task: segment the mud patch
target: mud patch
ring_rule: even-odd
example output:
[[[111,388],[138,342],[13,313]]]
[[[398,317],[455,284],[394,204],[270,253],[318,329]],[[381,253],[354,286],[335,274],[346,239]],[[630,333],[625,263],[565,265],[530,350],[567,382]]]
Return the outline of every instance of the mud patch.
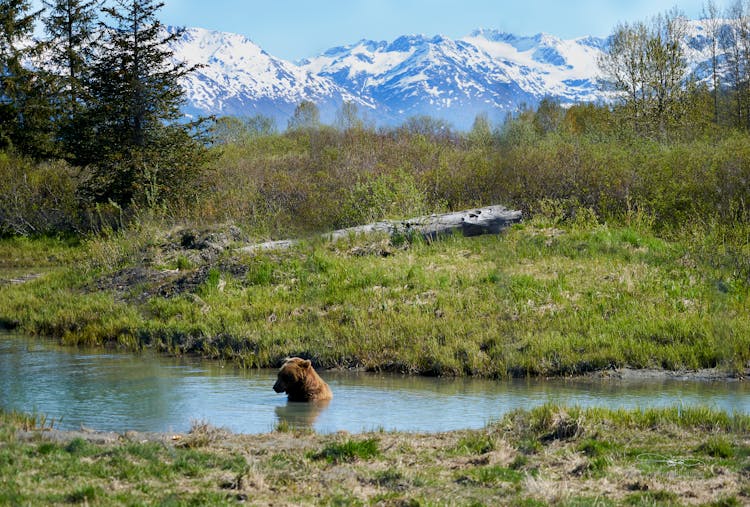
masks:
[[[215,264],[206,264],[190,270],[160,270],[142,266],[125,268],[100,278],[89,287],[89,291],[107,291],[114,294],[116,300],[132,303],[144,303],[153,297],[171,298],[184,294],[194,294],[208,279],[212,270],[217,270],[223,275],[227,275],[237,278],[246,277],[249,267],[236,261],[228,261]]]
[[[146,260],[140,265],[127,267],[101,276],[87,287],[87,291],[106,291],[114,294],[116,300],[131,303],[144,303],[153,297],[171,298],[186,293],[195,293],[207,280],[212,270],[217,270],[223,274],[238,278],[245,277],[249,268],[236,259],[225,259],[223,254],[233,243],[244,239],[240,230],[233,226],[219,230],[181,229],[168,234],[163,242],[147,255],[144,251],[142,258]],[[166,269],[152,264],[180,267],[177,269]]]
[[[735,372],[714,368],[694,370],[680,370],[674,371],[659,369],[649,369],[619,368],[618,369],[604,370],[593,372],[586,377],[599,380],[604,379],[629,380],[656,380],[660,379],[679,380],[729,381],[742,381],[750,377],[750,368],[746,368],[743,372]]]

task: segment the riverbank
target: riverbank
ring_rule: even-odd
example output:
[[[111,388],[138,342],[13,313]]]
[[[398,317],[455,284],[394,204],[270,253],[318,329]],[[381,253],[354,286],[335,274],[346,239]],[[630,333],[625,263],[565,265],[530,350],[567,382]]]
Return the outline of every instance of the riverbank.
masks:
[[[319,369],[348,368],[427,375],[503,378],[514,376],[571,376],[619,370],[693,372],[711,369],[728,378],[745,376],[750,365],[750,302],[748,284],[717,245],[708,251],[687,240],[658,238],[647,227],[601,224],[582,213],[574,222],[559,223],[542,217],[514,226],[499,236],[451,237],[429,243],[418,239],[359,236],[336,241],[310,240],[283,251],[242,252],[248,241],[237,228],[163,230],[156,225],[73,244],[10,240],[1,243],[6,270],[24,282],[0,284],[0,323],[28,334],[53,337],[65,344],[105,346],[134,350],[146,348],[169,354],[191,354],[230,361],[245,367],[276,367],[285,356],[309,357]],[[35,262],[46,267],[41,277],[22,279],[23,274],[37,274]]]
[[[59,432],[49,428],[54,424],[34,416],[0,413],[0,503],[31,505],[83,503],[87,505],[368,505],[699,505],[732,506],[750,503],[750,417],[700,409],[656,409],[631,411],[577,408],[548,405],[528,411],[516,411],[483,429],[434,434],[378,433],[321,435],[286,427],[261,435],[238,435],[197,422],[189,434],[98,433],[89,431]]]

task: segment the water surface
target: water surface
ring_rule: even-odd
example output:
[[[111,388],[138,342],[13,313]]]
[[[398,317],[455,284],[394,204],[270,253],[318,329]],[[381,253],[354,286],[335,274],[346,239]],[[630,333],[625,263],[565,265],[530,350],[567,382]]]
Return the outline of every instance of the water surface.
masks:
[[[169,358],[146,354],[93,351],[59,347],[47,342],[5,333],[0,335],[0,408],[41,413],[57,421],[54,427],[62,429],[90,428],[111,431],[185,432],[193,421],[202,421],[240,433],[259,433],[271,431],[281,421],[296,425],[307,425],[319,432],[349,431],[357,432],[377,429],[428,432],[480,427],[516,408],[529,408],[550,402],[573,405],[624,408],[672,406],[707,406],[731,412],[750,413],[750,389],[745,382],[720,382],[665,380],[632,381],[610,380],[523,380],[495,381],[472,379],[441,379],[380,374],[319,371],[332,388],[335,398],[326,405],[287,402],[285,396],[273,393],[276,370],[241,370],[219,362]]]

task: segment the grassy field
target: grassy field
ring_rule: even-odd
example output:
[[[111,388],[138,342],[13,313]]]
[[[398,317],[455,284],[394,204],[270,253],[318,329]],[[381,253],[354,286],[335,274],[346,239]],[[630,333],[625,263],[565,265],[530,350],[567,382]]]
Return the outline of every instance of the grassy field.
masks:
[[[658,409],[642,411],[585,410],[549,405],[529,411],[517,411],[481,430],[433,434],[376,433],[357,435],[341,434],[323,435],[286,429],[263,435],[236,435],[197,422],[187,435],[64,433],[49,430],[53,424],[40,417],[9,413],[0,414],[0,504],[5,505],[293,505],[444,505],[675,506],[679,505],[738,506],[750,503],[750,418],[702,409]]]
[[[26,333],[55,337],[67,344],[105,345],[133,349],[148,347],[165,352],[227,359],[248,367],[276,366],[287,355],[305,356],[321,368],[360,368],[432,375],[472,375],[496,378],[531,375],[573,375],[615,367],[682,369],[719,368],[729,373],[742,374],[750,367],[750,303],[747,280],[729,264],[723,264],[720,242],[707,253],[686,241],[661,239],[640,227],[603,225],[583,219],[563,225],[541,218],[516,226],[501,235],[472,238],[452,237],[432,242],[404,238],[362,237],[335,242],[313,240],[285,251],[239,253],[237,240],[218,248],[199,247],[185,240],[187,233],[146,228],[74,244],[14,240],[0,243],[7,270],[45,273],[35,280],[0,286],[0,322]]]
[[[692,235],[661,239],[643,224],[605,225],[583,215],[564,223],[539,216],[497,236],[451,237],[431,242],[406,238],[356,237],[334,243],[317,238],[287,250],[247,253],[237,250],[248,241],[230,228],[167,230],[155,224],[77,242],[20,239],[0,241],[0,324],[34,335],[55,337],[62,342],[225,358],[247,367],[274,366],[286,355],[305,355],[323,367],[353,367],[432,375],[472,375],[496,378],[525,375],[573,375],[616,367],[671,369],[716,368],[730,375],[746,375],[750,362],[750,311],[743,252],[713,236]],[[750,418],[703,409],[674,408],[626,411],[550,406],[514,412],[482,429],[435,434],[388,433],[319,435],[280,424],[272,434],[236,435],[198,421],[186,435],[109,434],[55,431],[53,422],[39,415],[0,413],[0,505],[314,505],[737,506],[750,504]]]

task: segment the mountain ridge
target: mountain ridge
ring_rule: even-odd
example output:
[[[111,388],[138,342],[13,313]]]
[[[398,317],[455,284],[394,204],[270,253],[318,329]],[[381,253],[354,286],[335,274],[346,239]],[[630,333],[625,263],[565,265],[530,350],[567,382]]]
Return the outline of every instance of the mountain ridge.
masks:
[[[318,55],[294,63],[271,55],[246,36],[197,28],[188,28],[171,45],[177,60],[204,65],[184,80],[187,101],[183,111],[189,116],[204,115],[251,116],[261,114],[275,119],[281,129],[303,99],[317,103],[323,122],[331,123],[344,102],[353,102],[364,117],[378,125],[400,124],[410,116],[427,115],[445,120],[460,129],[469,128],[477,114],[484,113],[493,121],[499,121],[522,105],[535,106],[542,98],[552,98],[564,104],[607,101],[611,98],[600,88],[597,60],[607,45],[609,39],[587,36],[567,40],[545,33],[523,36],[488,28],[478,28],[463,38],[454,39],[441,35],[410,34],[400,36],[391,41],[363,40],[331,48]],[[706,44],[701,22],[690,21],[690,39],[685,41],[686,53],[693,71],[706,59]]]

